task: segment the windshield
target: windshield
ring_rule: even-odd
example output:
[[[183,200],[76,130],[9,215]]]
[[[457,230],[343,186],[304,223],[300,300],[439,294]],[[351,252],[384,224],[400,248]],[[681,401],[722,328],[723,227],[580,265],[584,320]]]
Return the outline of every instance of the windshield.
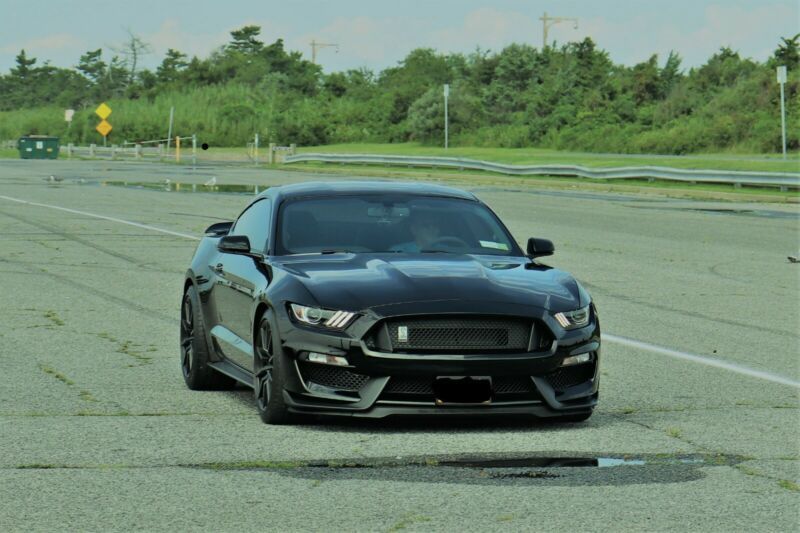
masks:
[[[515,249],[512,239],[490,210],[478,202],[452,198],[422,197],[395,195],[366,195],[299,199],[286,202],[281,210],[276,251],[278,255],[313,253],[351,252],[356,253],[451,253],[501,255],[514,255]]]

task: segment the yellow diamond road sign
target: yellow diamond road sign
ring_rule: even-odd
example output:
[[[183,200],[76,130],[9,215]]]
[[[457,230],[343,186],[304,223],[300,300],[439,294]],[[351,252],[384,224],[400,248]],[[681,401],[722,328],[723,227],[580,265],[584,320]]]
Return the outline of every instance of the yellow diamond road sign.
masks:
[[[111,108],[105,103],[101,103],[97,108],[95,112],[100,118],[104,120],[108,118],[108,117],[112,112]]]
[[[112,126],[106,120],[102,120],[97,126],[96,129],[99,133],[105,137],[106,136],[107,136],[112,129]]]

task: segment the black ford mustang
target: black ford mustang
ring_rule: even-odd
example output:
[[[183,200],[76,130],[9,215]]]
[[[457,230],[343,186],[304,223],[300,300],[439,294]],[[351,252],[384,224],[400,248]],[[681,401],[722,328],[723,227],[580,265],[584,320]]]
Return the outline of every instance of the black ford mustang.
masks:
[[[440,186],[378,182],[310,183],[270,188],[252,201],[235,221],[209,226],[186,275],[180,334],[183,376],[189,389],[226,389],[237,381],[254,388],[259,415],[266,423],[288,423],[305,414],[380,417],[398,414],[474,415],[487,414],[523,414],[577,421],[588,419],[597,401],[600,334],[597,313],[589,295],[571,275],[537,262],[536,258],[554,253],[551,241],[531,238],[524,254],[496,215],[472,194]]]

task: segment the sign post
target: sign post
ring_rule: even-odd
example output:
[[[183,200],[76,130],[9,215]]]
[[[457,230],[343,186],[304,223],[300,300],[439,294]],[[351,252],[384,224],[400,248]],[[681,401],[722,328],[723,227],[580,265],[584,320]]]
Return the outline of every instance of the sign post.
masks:
[[[449,129],[448,105],[449,91],[450,87],[449,84],[444,84],[444,106],[445,128],[445,140],[444,147],[446,151],[448,149],[449,139]]]
[[[786,160],[786,137],[785,114],[785,97],[784,86],[787,80],[787,70],[786,66],[777,66],[777,80],[780,85],[781,103],[781,116],[782,138],[782,149],[783,159]]]
[[[106,121],[112,112],[111,108],[105,103],[101,103],[94,112],[101,118],[101,122],[96,126],[96,131],[102,135],[104,140],[104,148],[106,145],[106,141],[108,135],[112,129],[112,127],[110,123]]]
[[[65,121],[68,122],[68,130],[70,129],[75,111],[74,109],[66,109],[65,112]]]

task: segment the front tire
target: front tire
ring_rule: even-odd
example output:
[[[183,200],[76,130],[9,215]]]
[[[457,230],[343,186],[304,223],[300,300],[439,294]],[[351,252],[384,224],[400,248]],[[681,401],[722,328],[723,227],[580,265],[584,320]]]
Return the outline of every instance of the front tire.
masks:
[[[297,417],[289,412],[284,400],[283,393],[288,361],[281,349],[280,342],[267,316],[262,316],[257,329],[254,341],[254,384],[255,402],[260,418],[264,423],[277,425],[294,423]]]
[[[187,387],[192,390],[226,390],[235,387],[235,380],[217,372],[209,366],[209,349],[198,295],[194,286],[190,286],[184,295],[181,313],[180,336],[181,362],[182,373]]]

